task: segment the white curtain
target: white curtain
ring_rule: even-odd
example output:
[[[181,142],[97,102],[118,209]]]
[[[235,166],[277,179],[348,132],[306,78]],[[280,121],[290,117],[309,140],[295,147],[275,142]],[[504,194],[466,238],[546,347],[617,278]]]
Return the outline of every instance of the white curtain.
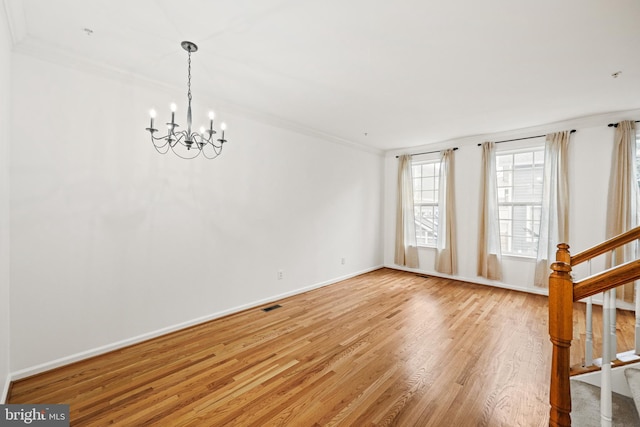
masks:
[[[614,145],[608,199],[607,222],[606,237],[611,238],[615,236],[638,226],[638,214],[640,210],[638,206],[640,199],[636,175],[636,160],[635,123],[631,121],[624,121],[619,123],[615,130]],[[606,267],[609,268],[637,258],[636,243],[631,243],[615,250],[613,256],[610,251],[606,256]],[[617,287],[617,297],[626,301],[633,301],[633,283]]]
[[[455,237],[455,216],[454,183],[453,179],[454,169],[454,149],[448,149],[441,152],[439,180],[438,223],[438,230],[436,248],[435,269],[439,272],[449,274],[456,274],[457,268]]]
[[[551,272],[550,267],[551,263],[555,261],[556,248],[558,243],[568,243],[569,235],[569,197],[568,174],[568,149],[571,132],[569,131],[547,134],[545,148],[543,184],[539,238],[534,283],[538,287],[548,287],[548,278]]]
[[[414,268],[418,268],[418,255],[415,228],[415,220],[413,198],[413,186],[411,157],[408,155],[403,155],[399,157],[398,172],[397,195],[396,226],[396,236],[395,255],[394,260],[395,264]]]
[[[483,150],[482,159],[483,165],[482,170],[480,196],[479,231],[478,264],[477,275],[493,280],[501,280],[502,276],[501,267],[501,249],[499,223],[498,208],[497,178],[496,169],[495,147],[493,142],[486,142],[481,145]]]

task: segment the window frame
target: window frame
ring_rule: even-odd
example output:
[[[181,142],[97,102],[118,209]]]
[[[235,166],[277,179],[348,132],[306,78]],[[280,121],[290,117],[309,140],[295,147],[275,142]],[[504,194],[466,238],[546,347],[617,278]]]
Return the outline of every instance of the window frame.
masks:
[[[503,147],[496,147],[496,179],[498,194],[498,215],[501,251],[503,256],[531,259],[535,259],[537,255],[541,217],[544,180],[545,150],[545,143],[543,137],[534,140],[524,145],[516,145],[510,144]],[[515,155],[531,153],[532,157],[531,163],[526,168],[531,171],[531,183],[526,186],[530,186],[531,197],[527,200],[515,200],[515,173],[517,166],[515,160]],[[529,240],[524,242],[529,246],[527,251],[517,251],[517,237],[513,227],[516,222],[524,223],[525,235],[519,238]],[[500,169],[498,165],[500,156],[512,155],[511,169]],[[500,188],[512,189],[511,201],[500,201]],[[510,185],[500,185],[500,175],[504,176],[504,172],[511,172]],[[526,208],[523,219],[517,219],[513,208],[522,208]],[[539,195],[537,195],[536,172],[538,168],[540,173]],[[507,208],[510,212],[509,218],[504,218],[501,214]],[[541,162],[537,163],[538,158],[535,153],[541,153]],[[509,221],[509,228],[505,231],[504,224]]]
[[[639,188],[640,186],[640,126],[637,122],[636,125],[636,133],[635,137],[636,145],[636,153],[635,151],[636,159],[636,180],[638,184]],[[637,214],[640,215],[640,212]]]
[[[437,220],[439,211],[439,180],[440,156],[434,153],[426,155],[417,155],[412,158],[412,179],[414,199],[414,212],[416,228],[416,243],[418,247],[429,248],[436,248],[437,242],[437,232],[438,224]],[[433,237],[431,239],[427,236],[421,240],[418,230],[419,220],[417,213],[424,207],[428,207],[432,209],[433,226],[432,233]],[[414,167],[421,167],[427,165],[434,165],[434,174],[425,176],[421,175],[417,178],[414,172]],[[416,188],[416,181],[425,179],[424,178],[434,178],[434,185],[432,189],[424,190],[421,185],[419,189]],[[433,191],[434,197],[429,201],[423,200],[421,196],[418,202],[416,195],[417,191],[421,193],[424,191]]]

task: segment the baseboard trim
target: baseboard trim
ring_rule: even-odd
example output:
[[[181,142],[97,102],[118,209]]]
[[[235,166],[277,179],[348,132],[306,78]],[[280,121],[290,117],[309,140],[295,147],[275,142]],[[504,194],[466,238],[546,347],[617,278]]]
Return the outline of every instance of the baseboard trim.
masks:
[[[0,397],[0,403],[2,404],[6,404],[9,395],[9,391],[11,386],[12,377],[10,373],[6,378],[5,383],[2,391],[2,395]]]
[[[409,268],[393,264],[385,264],[384,268],[392,269],[409,272],[421,275],[439,277],[469,283],[495,287],[522,292],[546,296],[548,296],[548,290],[544,288],[534,287],[523,287],[512,285],[497,281],[489,280],[481,277],[471,278],[460,276],[449,275],[437,272]],[[634,311],[635,309],[635,304],[619,300],[618,299],[615,306],[619,309]],[[601,294],[599,294],[593,297],[592,301],[594,305],[603,305]],[[578,302],[586,302],[582,300]]]
[[[369,268],[291,291],[283,293],[201,317],[130,338],[67,356],[10,373],[3,393],[3,401],[6,401],[11,382],[22,379],[54,369],[129,346],[154,338],[202,323],[261,306],[268,303],[272,303],[285,298],[296,295],[336,283],[363,274],[383,268],[383,264]]]
[[[449,279],[474,284],[485,285],[517,291],[541,295],[548,296],[548,290],[543,288],[523,287],[508,284],[496,281],[485,279],[481,277],[471,278],[460,276],[449,275],[437,272],[429,271],[418,269],[413,269],[400,266],[395,264],[391,265],[385,264],[384,268],[387,268],[419,274]]]

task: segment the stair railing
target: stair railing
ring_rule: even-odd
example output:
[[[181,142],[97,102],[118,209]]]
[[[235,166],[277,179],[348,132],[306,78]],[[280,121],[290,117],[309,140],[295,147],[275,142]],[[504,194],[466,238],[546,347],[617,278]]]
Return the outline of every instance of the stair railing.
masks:
[[[603,332],[608,335],[610,348],[611,361],[615,361],[617,354],[617,344],[616,325],[617,309],[616,288],[610,290],[611,293],[609,297],[612,303],[608,310],[608,316],[603,317]],[[585,299],[586,305],[586,323],[585,352],[584,367],[594,366],[596,362],[593,358],[593,340],[592,313],[593,297],[590,296]],[[634,348],[625,355],[625,360],[629,360],[629,354],[640,355],[640,282],[636,282],[634,286],[635,322],[635,333]],[[634,241],[634,229],[613,239],[620,246],[624,244],[625,240],[629,243]],[[617,252],[615,247],[609,251],[613,265],[618,264],[616,261]],[[600,249],[594,256],[600,255],[606,250],[599,245],[588,250]],[[587,260],[589,276],[592,276],[591,262],[591,258]],[[638,253],[637,246],[634,248],[634,253]],[[577,262],[583,262],[581,257]],[[577,263],[572,263],[573,267]],[[604,298],[602,301],[604,306]],[[637,245],[638,241],[634,242]]]
[[[552,272],[549,278],[549,331],[552,344],[552,362],[550,388],[550,410],[549,425],[553,427],[571,427],[570,354],[571,341],[573,337],[573,303],[605,291],[603,317],[609,323],[611,319],[611,306],[615,310],[615,295],[609,291],[627,283],[640,279],[640,258],[617,266],[574,283],[571,275],[572,267],[623,245],[640,239],[640,226],[571,257],[567,243],[559,243],[556,255],[556,262],[552,264]],[[611,352],[610,331],[615,329],[615,322],[612,327],[603,330],[603,373],[602,393],[608,388],[608,399],[600,400],[603,425],[611,422],[611,389],[610,378],[604,379],[606,371],[610,371],[612,356]],[[640,334],[636,328],[636,338]],[[636,339],[636,349],[638,346],[638,339]]]

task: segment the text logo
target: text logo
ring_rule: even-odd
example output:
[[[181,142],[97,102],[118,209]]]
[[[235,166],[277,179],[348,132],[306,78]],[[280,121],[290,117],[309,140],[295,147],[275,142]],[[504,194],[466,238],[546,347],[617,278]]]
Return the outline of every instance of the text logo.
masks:
[[[0,407],[0,427],[19,426],[54,427],[69,427],[69,405],[63,404],[2,404]]]

